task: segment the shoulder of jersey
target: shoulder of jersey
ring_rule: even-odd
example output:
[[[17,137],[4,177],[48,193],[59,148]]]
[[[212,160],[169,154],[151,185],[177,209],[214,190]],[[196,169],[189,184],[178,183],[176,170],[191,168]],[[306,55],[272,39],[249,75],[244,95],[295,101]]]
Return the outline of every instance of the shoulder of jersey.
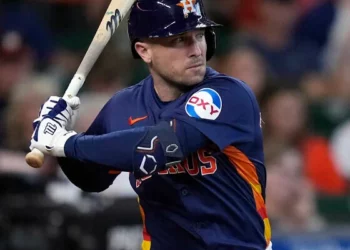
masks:
[[[222,74],[218,73],[216,74],[211,76],[205,79],[202,84],[201,84],[195,89],[200,89],[205,87],[210,88],[223,88],[227,90],[232,91],[232,94],[238,94],[247,93],[249,96],[254,95],[251,89],[246,83],[239,79],[229,76]]]
[[[230,77],[221,74],[217,74],[204,80],[202,84],[198,85],[192,92],[187,100],[185,107],[186,113],[191,117],[202,119],[211,120],[216,120],[219,116],[222,110],[224,104],[222,98],[223,93],[222,89],[228,90],[233,89],[229,92],[232,94],[232,98],[235,98],[233,93],[237,91],[241,93],[241,91],[247,92],[249,89],[245,83],[235,78]]]

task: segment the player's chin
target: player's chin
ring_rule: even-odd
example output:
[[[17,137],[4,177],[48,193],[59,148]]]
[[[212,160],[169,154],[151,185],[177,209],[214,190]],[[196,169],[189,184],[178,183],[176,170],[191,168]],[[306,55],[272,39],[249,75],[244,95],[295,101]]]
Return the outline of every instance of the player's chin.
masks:
[[[205,65],[203,66],[194,67],[186,69],[186,73],[188,85],[193,85],[202,82],[204,78],[206,72],[206,68]]]

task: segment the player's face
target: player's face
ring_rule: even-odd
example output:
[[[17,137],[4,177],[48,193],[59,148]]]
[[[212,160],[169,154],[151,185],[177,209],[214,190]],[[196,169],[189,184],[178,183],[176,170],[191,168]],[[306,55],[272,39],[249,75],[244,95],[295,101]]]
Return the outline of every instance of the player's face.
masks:
[[[206,58],[207,46],[205,36],[205,30],[201,29],[188,32],[174,36],[165,38],[160,38],[152,39],[150,49],[151,61],[150,65],[151,71],[154,77],[158,77],[170,84],[181,86],[191,86],[199,83],[203,81],[206,70]]]

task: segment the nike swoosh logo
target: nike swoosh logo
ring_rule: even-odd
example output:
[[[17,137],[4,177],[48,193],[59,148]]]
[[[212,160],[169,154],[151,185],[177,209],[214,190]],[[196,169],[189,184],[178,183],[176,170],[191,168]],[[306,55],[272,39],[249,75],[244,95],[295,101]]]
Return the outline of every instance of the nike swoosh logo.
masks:
[[[147,114],[146,116],[140,117],[134,119],[133,120],[131,116],[129,117],[128,122],[130,126],[134,125],[135,123],[139,122],[148,118]]]

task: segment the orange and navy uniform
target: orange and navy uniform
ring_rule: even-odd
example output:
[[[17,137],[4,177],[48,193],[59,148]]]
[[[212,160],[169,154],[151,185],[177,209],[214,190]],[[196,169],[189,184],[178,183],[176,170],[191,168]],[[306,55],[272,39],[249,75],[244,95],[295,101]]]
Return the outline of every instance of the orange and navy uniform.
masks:
[[[271,231],[265,205],[266,172],[264,162],[261,122],[259,107],[253,93],[246,84],[238,80],[221,74],[208,67],[204,81],[193,88],[174,101],[163,103],[154,91],[152,76],[148,77],[138,84],[117,93],[105,106],[87,132],[93,134],[101,134],[138,127],[152,126],[164,120],[174,122],[173,127],[177,129],[176,124],[186,124],[201,132],[210,142],[189,155],[181,162],[169,168],[142,178],[136,178],[131,172],[130,182],[139,198],[139,203],[144,226],[143,230],[144,240],[142,244],[142,250],[198,250],[206,249],[229,250],[264,250],[270,243]],[[102,191],[112,183],[118,172],[92,164],[84,167],[91,175],[82,180],[78,178],[74,169],[65,164],[66,159],[60,159],[62,169],[73,183],[87,191]],[[192,134],[182,134],[190,139]]]

